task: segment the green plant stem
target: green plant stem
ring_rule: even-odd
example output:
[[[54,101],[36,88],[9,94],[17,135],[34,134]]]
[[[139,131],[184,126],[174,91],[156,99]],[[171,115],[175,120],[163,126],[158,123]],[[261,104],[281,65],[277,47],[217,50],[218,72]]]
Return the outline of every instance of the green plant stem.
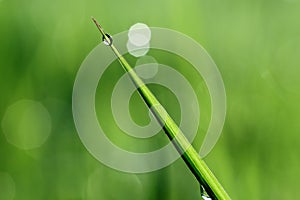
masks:
[[[176,124],[149,89],[139,77],[130,65],[126,60],[119,52],[115,46],[111,42],[109,45],[121,64],[124,69],[129,75],[133,83],[136,87],[140,95],[150,109],[157,120],[164,130],[168,137],[172,142],[179,153],[191,171],[199,182],[204,188],[210,198],[215,199],[225,200],[229,200],[230,198],[217,179],[213,174],[206,164],[200,157],[197,151],[193,147]],[[93,17],[93,20],[97,26],[105,40],[109,42],[110,38],[106,34],[102,28]]]

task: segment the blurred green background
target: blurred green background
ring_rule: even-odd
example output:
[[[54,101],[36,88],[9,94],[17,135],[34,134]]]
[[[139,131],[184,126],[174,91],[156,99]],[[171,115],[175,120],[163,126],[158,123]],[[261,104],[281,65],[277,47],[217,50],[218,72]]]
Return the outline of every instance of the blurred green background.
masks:
[[[99,34],[89,16],[95,16],[112,35],[124,31],[137,22],[145,23],[149,26],[170,28],[187,34],[201,44],[210,54],[218,66],[225,84],[227,96],[227,116],[222,136],[213,150],[205,159],[207,163],[233,199],[296,199],[300,197],[299,185],[300,169],[299,149],[300,141],[300,102],[300,0],[252,0],[218,1],[214,0],[162,1],[155,0],[149,1],[131,1],[54,0],[50,1],[40,0],[19,1],[15,0],[0,0],[0,118],[1,122],[0,137],[0,199],[135,199],[168,199],[172,200],[189,199],[200,199],[199,186],[182,161],[178,160],[170,166],[155,172],[144,174],[128,174],[109,169],[91,156],[81,142],[75,129],[72,114],[72,90],[77,71],[85,57],[99,42]],[[194,86],[199,82],[197,93],[204,103],[200,109],[204,111],[196,147],[201,141],[209,120],[209,98],[202,79],[191,75],[190,80]],[[176,119],[180,118],[178,104],[172,95],[163,88],[151,86],[155,93],[164,104],[171,109]],[[124,73],[121,67],[113,65],[106,73],[103,82],[109,91],[109,85]],[[133,116],[139,124],[148,120],[137,120],[146,115],[137,94],[131,103],[139,105],[130,107]],[[98,109],[105,105],[101,100],[101,91],[97,91]],[[107,128],[112,130],[117,129],[113,122],[104,122]],[[130,142],[133,149],[140,146],[137,142]],[[188,76],[190,72],[182,66],[181,71]],[[177,64],[175,59],[167,64],[171,66]],[[108,110],[97,115],[107,115]],[[158,142],[163,142],[165,138],[160,138]],[[162,60],[168,60],[167,54]]]

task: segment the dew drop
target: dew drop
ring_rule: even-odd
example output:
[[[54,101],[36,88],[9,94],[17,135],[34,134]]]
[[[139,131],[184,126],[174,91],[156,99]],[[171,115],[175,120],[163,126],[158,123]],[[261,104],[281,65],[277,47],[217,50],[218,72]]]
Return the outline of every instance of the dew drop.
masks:
[[[211,200],[211,198],[204,195],[201,196],[203,200]]]
[[[200,190],[201,196],[203,200],[211,200],[211,198],[205,194],[205,190],[203,186],[201,184],[200,186]]]
[[[109,40],[108,42],[104,36],[103,35],[102,41],[103,39],[104,44],[108,46],[111,46],[113,41],[112,37],[108,34],[104,34],[109,38]]]

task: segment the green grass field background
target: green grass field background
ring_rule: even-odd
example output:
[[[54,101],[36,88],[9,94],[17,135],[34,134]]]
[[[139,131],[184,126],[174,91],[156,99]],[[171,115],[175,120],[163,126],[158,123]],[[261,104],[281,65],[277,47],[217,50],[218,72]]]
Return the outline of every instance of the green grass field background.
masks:
[[[207,50],[217,64],[224,80],[227,97],[227,115],[222,135],[214,150],[204,159],[233,199],[251,200],[256,199],[296,199],[300,197],[299,187],[300,167],[300,105],[300,0],[247,0],[219,1],[213,0],[163,1],[155,0],[149,1],[139,0],[120,1],[64,0],[30,0],[26,1],[14,0],[0,0],[0,121],[4,117],[8,107],[21,99],[29,99],[43,103],[51,118],[51,132],[46,141],[37,148],[26,150],[17,147],[8,142],[1,127],[0,132],[0,199],[30,200],[35,199],[52,199],[73,200],[78,199],[131,200],[140,199],[151,200],[160,199],[167,200],[200,199],[199,186],[181,159],[170,166],[158,171],[144,174],[127,174],[110,169],[92,157],[80,141],[74,125],[72,114],[72,90],[77,71],[85,57],[100,41],[99,34],[89,16],[97,18],[109,33],[114,34],[127,30],[137,22],[145,23],[149,26],[170,28],[181,32],[193,38]],[[105,106],[108,98],[105,91],[111,90],[113,82],[124,73],[121,67],[116,62],[106,73],[103,80],[104,89],[97,91],[97,104],[98,116],[111,115],[111,111]],[[168,140],[162,136],[156,142],[122,141],[117,134],[122,134],[112,121],[104,121],[105,127],[115,134],[108,136],[115,142],[131,150],[142,151],[158,147]],[[190,76],[190,82],[196,87],[199,83],[198,98],[202,99],[203,105],[200,110],[204,112],[195,146],[199,147],[209,121],[210,106],[208,94],[201,77]],[[153,85],[152,89],[176,120],[180,119],[178,103],[173,95],[166,89]],[[143,124],[148,121],[146,110],[136,93],[129,107],[137,123]],[[41,123],[38,118],[30,120],[26,124],[28,135],[22,135],[19,139],[40,137],[29,132]],[[161,60],[176,67],[178,63],[172,56],[154,51],[152,55],[162,55]],[[187,75],[192,74],[189,69],[182,66],[180,70]],[[19,121],[16,114],[15,126],[21,128]]]

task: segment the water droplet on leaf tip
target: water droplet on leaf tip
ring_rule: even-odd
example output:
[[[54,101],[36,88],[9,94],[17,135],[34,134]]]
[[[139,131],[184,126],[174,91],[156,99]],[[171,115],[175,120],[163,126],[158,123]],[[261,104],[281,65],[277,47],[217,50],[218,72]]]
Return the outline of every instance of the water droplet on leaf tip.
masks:
[[[211,198],[204,195],[202,195],[202,199],[205,200],[211,200]]]
[[[109,41],[107,41],[105,36],[104,35],[102,39],[104,43],[104,44],[108,46],[111,46],[113,41],[112,37],[108,34],[104,34],[108,37]]]

